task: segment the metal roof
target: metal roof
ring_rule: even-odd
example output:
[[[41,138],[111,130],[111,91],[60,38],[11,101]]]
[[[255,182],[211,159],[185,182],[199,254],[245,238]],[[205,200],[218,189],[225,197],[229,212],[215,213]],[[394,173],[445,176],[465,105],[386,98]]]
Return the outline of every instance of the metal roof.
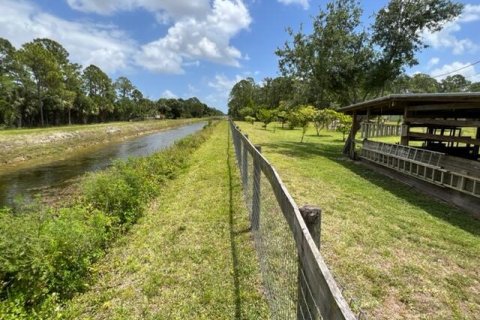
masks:
[[[403,94],[394,94],[379,98],[355,104],[341,108],[338,111],[349,114],[355,112],[358,114],[365,114],[368,108],[374,114],[402,114],[405,107],[422,106],[428,105],[430,107],[429,111],[434,111],[436,104],[441,109],[447,105],[452,109],[463,108],[468,104],[471,108],[480,109],[480,93],[469,93],[443,93]]]

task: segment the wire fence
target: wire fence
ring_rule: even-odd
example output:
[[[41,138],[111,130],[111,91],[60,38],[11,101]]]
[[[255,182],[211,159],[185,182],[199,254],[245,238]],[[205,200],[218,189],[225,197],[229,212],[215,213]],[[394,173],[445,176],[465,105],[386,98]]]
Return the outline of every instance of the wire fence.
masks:
[[[355,319],[319,252],[320,238],[321,209],[311,206],[297,207],[275,170],[262,155],[260,147],[252,145],[247,136],[243,135],[233,122],[230,122],[232,138],[243,185],[245,201],[249,211],[252,232],[262,275],[264,293],[268,301],[272,319]]]

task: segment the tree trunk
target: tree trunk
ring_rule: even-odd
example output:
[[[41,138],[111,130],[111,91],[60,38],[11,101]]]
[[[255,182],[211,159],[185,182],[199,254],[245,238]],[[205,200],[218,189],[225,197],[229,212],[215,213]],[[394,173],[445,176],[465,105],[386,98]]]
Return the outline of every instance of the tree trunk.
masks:
[[[41,94],[40,83],[39,81],[37,84],[37,94],[38,104],[40,111],[41,126],[43,127],[44,125],[44,117],[43,106],[43,102],[41,98]]]

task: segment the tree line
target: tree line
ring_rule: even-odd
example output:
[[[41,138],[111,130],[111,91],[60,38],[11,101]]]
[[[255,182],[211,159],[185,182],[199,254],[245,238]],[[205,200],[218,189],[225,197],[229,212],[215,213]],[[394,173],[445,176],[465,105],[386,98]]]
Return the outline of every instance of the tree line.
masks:
[[[274,115],[276,120],[294,123],[295,114],[309,106],[316,110],[333,109],[393,93],[480,92],[480,82],[473,83],[460,74],[450,75],[440,81],[425,74],[406,75],[405,68],[419,64],[414,55],[426,46],[421,36],[421,31],[437,32],[442,29],[443,25],[459,16],[463,9],[462,4],[447,0],[422,0],[416,1],[392,0],[375,14],[372,25],[366,27],[361,23],[362,9],[356,0],[332,0],[313,19],[311,34],[306,34],[301,30],[295,33],[291,28],[287,30],[292,39],[275,51],[279,59],[279,70],[281,75],[275,78],[266,78],[259,85],[251,78],[244,79],[235,84],[230,93],[228,106],[230,116],[237,119],[255,118],[261,121],[269,114]],[[346,120],[337,115],[339,123]],[[312,114],[310,119],[316,118]]]
[[[153,101],[143,95],[127,77],[122,76],[114,81],[98,66],[90,65],[84,68],[79,64],[70,61],[68,51],[58,42],[46,38],[36,39],[22,45],[18,50],[6,39],[0,38],[0,126],[12,127],[58,125],[77,123],[82,124],[111,121],[120,121],[151,118],[184,118],[222,115],[220,111],[208,106],[195,97],[188,99],[161,99]]]

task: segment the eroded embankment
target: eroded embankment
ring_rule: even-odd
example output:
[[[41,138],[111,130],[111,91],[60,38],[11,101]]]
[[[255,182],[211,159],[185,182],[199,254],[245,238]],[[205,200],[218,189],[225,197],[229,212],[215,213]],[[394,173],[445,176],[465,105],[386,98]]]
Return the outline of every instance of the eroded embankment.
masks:
[[[9,169],[13,167],[20,167],[40,164],[59,159],[64,159],[90,147],[127,139],[161,130],[176,127],[201,120],[197,119],[182,119],[180,120],[169,120],[134,122],[120,122],[90,125],[84,125],[39,129],[12,130],[0,131],[0,171]]]

